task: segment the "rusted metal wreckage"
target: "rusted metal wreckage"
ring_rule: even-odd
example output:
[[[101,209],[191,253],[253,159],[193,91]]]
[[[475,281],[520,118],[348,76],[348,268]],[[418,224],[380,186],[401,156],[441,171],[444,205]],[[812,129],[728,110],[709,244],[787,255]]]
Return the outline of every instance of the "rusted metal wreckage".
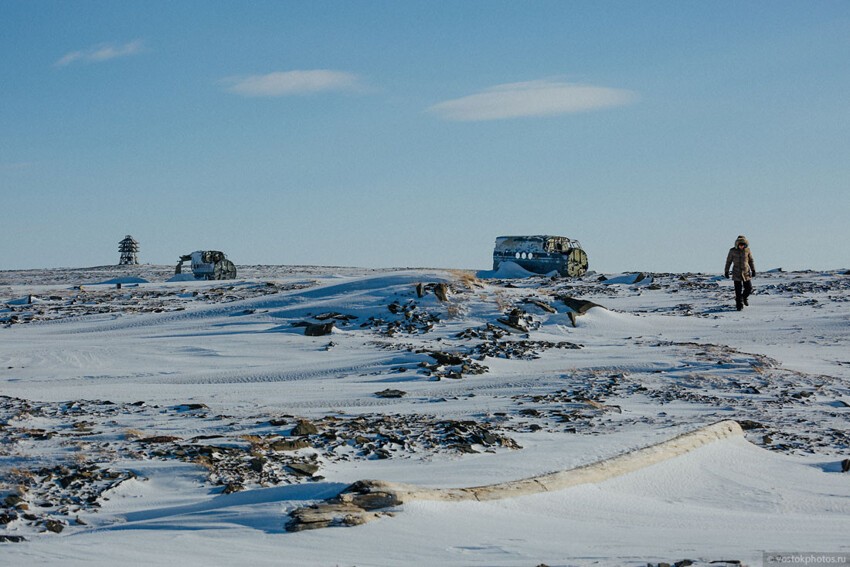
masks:
[[[546,235],[530,235],[528,236],[501,236],[496,238],[493,256],[493,269],[498,271],[501,264],[507,262],[513,262],[528,271],[537,274],[548,274],[555,272],[564,277],[580,277],[588,271],[588,262],[587,255],[578,241],[566,237]]]
[[[184,262],[190,261],[193,275],[197,279],[215,280],[232,279],[236,278],[236,267],[226,256],[223,252],[211,250],[205,251],[196,251],[180,257],[175,270],[175,274],[182,274],[182,267]]]

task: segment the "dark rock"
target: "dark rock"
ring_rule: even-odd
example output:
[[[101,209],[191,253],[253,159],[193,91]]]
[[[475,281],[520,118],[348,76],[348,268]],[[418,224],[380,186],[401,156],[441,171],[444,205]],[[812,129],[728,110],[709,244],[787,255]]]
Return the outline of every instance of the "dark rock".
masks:
[[[501,323],[523,332],[528,332],[529,328],[530,318],[524,310],[518,308],[514,308],[509,313],[507,318],[497,320]]]
[[[462,364],[466,361],[463,356],[457,354],[440,351],[429,351],[428,355],[435,359],[440,365],[453,366]]]
[[[394,389],[386,389],[379,392],[376,392],[375,395],[381,398],[400,398],[406,395],[406,392],[400,390]]]
[[[155,436],[139,439],[137,441],[138,443],[147,444],[153,444],[168,443],[181,440],[180,437],[162,435],[160,436]]]
[[[251,470],[260,474],[263,470],[266,462],[266,458],[262,457],[255,457],[250,460],[249,465]]]
[[[336,312],[327,312],[314,316],[314,319],[321,321],[325,321],[329,319],[339,320],[344,321],[349,321],[357,318],[357,316],[351,315],[346,315]]]
[[[526,303],[532,304],[540,308],[549,313],[557,313],[557,310],[548,304],[542,301],[534,299],[525,299]]]
[[[850,472],[850,459],[845,459],[841,462],[842,472],[847,473],[845,472]]]
[[[16,543],[27,542],[26,538],[22,536],[4,535],[0,534],[0,542]]]
[[[309,463],[300,463],[290,463],[285,466],[297,474],[305,476],[314,476],[315,474],[320,468],[317,464]]]
[[[4,504],[6,507],[13,508],[18,507],[20,503],[24,502],[23,498],[18,495],[13,494],[8,496],[4,499]]]
[[[305,328],[305,336],[322,336],[326,335],[331,334],[335,326],[334,320],[329,322],[318,324],[308,324]]]
[[[311,445],[309,441],[305,439],[298,439],[296,440],[280,440],[272,442],[269,446],[270,449],[277,452],[292,451],[310,447]]]
[[[605,307],[590,301],[577,299],[567,296],[560,296],[559,299],[575,312],[580,315],[584,314],[593,307]]]
[[[303,436],[315,434],[319,434],[318,428],[314,424],[307,420],[300,420],[296,426],[292,429],[291,435],[296,436]]]
[[[55,533],[61,533],[64,529],[65,525],[61,522],[57,520],[51,520],[46,520],[45,526],[48,531]]]

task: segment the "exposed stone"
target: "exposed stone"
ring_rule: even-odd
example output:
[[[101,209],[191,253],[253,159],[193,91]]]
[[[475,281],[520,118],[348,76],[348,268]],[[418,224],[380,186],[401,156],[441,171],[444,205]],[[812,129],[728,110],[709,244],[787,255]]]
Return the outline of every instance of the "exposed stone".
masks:
[[[270,449],[277,452],[292,451],[310,447],[311,446],[309,441],[305,439],[297,439],[295,440],[280,440],[272,442],[269,446]]]
[[[147,444],[154,444],[169,443],[181,440],[180,437],[162,435],[160,436],[155,436],[143,438],[137,440],[138,443]]]
[[[342,314],[337,312],[327,312],[314,316],[313,318],[319,321],[325,321],[331,319],[343,321],[347,322],[358,318],[356,317],[358,316]]]
[[[559,298],[566,306],[579,315],[583,315],[593,307],[604,307],[591,301],[583,300],[567,296],[559,296]]]
[[[230,494],[242,491],[244,490],[244,486],[239,483],[230,483],[226,484],[222,493],[225,494]]]
[[[51,520],[53,519],[45,521],[45,528],[49,531],[55,533],[61,533],[64,529],[65,525],[61,522],[57,520]]]
[[[287,464],[287,467],[296,473],[300,475],[309,476],[314,476],[316,472],[318,472],[320,468],[319,465],[313,463],[299,462]]]
[[[758,422],[746,419],[738,420],[738,422],[745,431],[764,428],[764,425]]]
[[[528,332],[531,321],[531,317],[523,310],[518,308],[513,308],[508,314],[507,318],[498,319],[499,322],[522,332]]]
[[[24,500],[20,495],[12,494],[7,496],[4,500],[4,504],[6,507],[13,508],[18,507]]]
[[[375,393],[375,395],[381,398],[400,398],[406,395],[406,392],[396,389],[386,389]]]
[[[435,359],[440,365],[445,365],[450,366],[459,365],[464,363],[464,357],[455,353],[451,353],[440,351],[429,351],[428,355]]]
[[[550,305],[542,301],[531,298],[527,299],[525,302],[536,306],[547,312],[552,314],[557,313],[557,310]]]
[[[300,420],[296,426],[292,429],[291,435],[296,436],[303,436],[317,434],[319,433],[318,428],[311,422],[307,420]]]
[[[314,324],[308,324],[305,328],[305,336],[322,336],[326,335],[331,334],[335,326],[335,321],[330,321],[326,323]]]

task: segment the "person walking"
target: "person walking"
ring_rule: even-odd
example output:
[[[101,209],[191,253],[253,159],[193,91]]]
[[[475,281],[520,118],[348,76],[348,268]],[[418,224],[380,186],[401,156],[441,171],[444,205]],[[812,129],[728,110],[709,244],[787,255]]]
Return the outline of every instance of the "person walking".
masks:
[[[734,283],[736,306],[737,310],[742,310],[744,306],[748,305],[748,298],[751,294],[753,289],[752,284],[752,279],[756,274],[756,270],[754,261],[747,238],[740,234],[736,239],[734,247],[729,250],[726,261],[724,271],[724,276],[728,279],[730,276],[730,267],[732,268],[731,275]]]

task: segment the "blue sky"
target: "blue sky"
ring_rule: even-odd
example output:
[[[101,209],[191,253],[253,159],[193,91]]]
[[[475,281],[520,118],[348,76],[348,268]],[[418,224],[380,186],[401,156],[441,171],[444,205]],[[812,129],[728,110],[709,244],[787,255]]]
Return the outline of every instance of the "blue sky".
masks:
[[[167,265],[195,249],[220,249],[237,264],[302,264],[489,269],[494,237],[509,234],[557,234],[580,240],[596,271],[719,271],[737,234],[748,235],[759,269],[850,269],[850,2],[813,1],[661,2],[550,1],[378,2],[158,2],[68,2],[0,0],[0,269],[80,267],[118,263],[118,242],[129,233],[141,243],[141,262]]]

